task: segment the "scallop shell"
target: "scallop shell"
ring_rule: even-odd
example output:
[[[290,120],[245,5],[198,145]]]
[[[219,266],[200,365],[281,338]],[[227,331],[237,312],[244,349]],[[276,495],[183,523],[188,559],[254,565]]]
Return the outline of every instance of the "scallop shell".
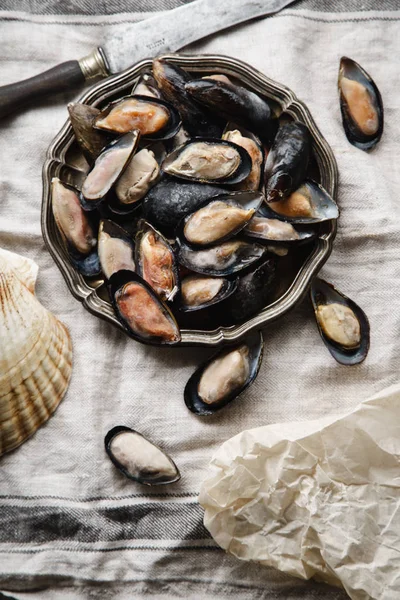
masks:
[[[16,448],[34,433],[54,412],[66,391],[71,374],[72,362],[72,350],[70,336],[65,326],[40,304],[33,293],[38,267],[33,261],[0,249],[0,439],[0,455]]]

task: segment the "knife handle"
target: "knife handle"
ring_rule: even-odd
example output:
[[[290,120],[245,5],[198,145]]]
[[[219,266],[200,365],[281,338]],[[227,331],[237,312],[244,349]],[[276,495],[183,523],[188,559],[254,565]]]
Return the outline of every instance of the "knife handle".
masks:
[[[93,50],[91,54],[79,60],[73,60],[62,63],[42,73],[30,78],[24,80],[0,87],[0,119],[16,111],[34,101],[50,95],[72,89],[81,85],[88,79],[96,77],[105,77],[109,75],[109,64],[103,51],[100,47]]]

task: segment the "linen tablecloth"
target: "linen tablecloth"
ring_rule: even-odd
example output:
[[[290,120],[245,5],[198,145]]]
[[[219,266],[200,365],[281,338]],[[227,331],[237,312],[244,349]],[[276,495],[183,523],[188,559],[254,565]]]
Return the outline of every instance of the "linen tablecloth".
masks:
[[[343,591],[286,577],[275,570],[244,564],[220,551],[204,529],[197,494],[211,455],[220,443],[244,429],[275,422],[306,419],[348,411],[370,395],[398,379],[400,335],[399,166],[399,101],[400,1],[305,1],[292,5],[277,15],[245,24],[191,46],[184,51],[220,53],[238,57],[291,88],[308,106],[336,156],[340,173],[339,201],[341,213],[334,251],[321,274],[366,309],[371,325],[371,350],[365,363],[348,369],[335,363],[321,342],[308,301],[265,330],[265,356],[258,379],[242,398],[210,419],[201,419],[188,412],[183,402],[183,388],[192,371],[211,352],[206,349],[163,349],[141,346],[90,314],[73,298],[43,242],[40,228],[41,170],[48,145],[67,118],[66,104],[80,96],[71,91],[0,122],[0,246],[31,257],[40,265],[37,294],[42,303],[68,325],[73,340],[74,368],[69,390],[53,417],[27,443],[0,460],[0,590],[19,599],[139,598],[148,595],[169,598],[224,598],[233,594],[239,599],[275,598],[344,600]],[[126,25],[183,3],[176,0],[118,1],[98,2],[86,0],[66,1],[2,0],[0,7],[0,85],[22,79],[62,61],[83,56],[102,41],[106,33],[123,32]],[[356,59],[371,73],[381,91],[385,107],[385,133],[379,146],[369,155],[349,145],[342,128],[336,86],[339,59],[343,54]],[[120,423],[134,427],[171,453],[182,473],[181,482],[154,493],[122,477],[104,455],[103,438],[108,429]]]

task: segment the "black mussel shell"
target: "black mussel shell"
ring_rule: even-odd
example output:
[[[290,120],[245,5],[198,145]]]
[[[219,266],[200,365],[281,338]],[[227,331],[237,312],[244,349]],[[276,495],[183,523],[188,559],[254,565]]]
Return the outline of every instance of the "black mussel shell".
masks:
[[[271,217],[265,217],[260,213],[256,213],[252,220],[247,224],[243,231],[243,236],[252,240],[257,240],[258,243],[285,245],[294,245],[309,242],[315,238],[318,234],[318,230],[316,226],[295,226],[275,216]]]
[[[77,252],[69,245],[68,249],[71,262],[76,269],[85,277],[96,277],[101,274],[101,267],[98,253],[97,248],[93,250],[90,254],[86,255],[81,254]]]
[[[194,182],[228,185],[236,184],[247,178],[251,170],[252,162],[248,153],[243,147],[231,142],[222,139],[210,138],[192,138],[167,156],[164,160],[161,166],[162,170],[171,176],[180,179],[188,180]],[[207,178],[198,173],[193,173],[193,175],[188,175],[173,169],[173,165],[183,152],[185,152],[199,145],[205,145],[211,154],[213,148],[218,147],[227,148],[231,148],[239,154],[240,159],[240,163],[233,173],[225,177],[212,176]]]
[[[98,118],[96,118],[94,126],[99,129],[113,132],[117,134],[122,134],[135,129],[139,130],[143,139],[154,141],[160,141],[168,139],[174,136],[181,126],[181,119],[179,113],[173,105],[158,98],[153,98],[149,96],[143,96],[135,94],[132,96],[126,96],[115,101],[106,106],[101,112]],[[102,122],[115,108],[130,100],[166,109],[169,115],[167,123],[158,130],[152,133],[147,133],[144,127],[140,128],[140,122],[137,120],[133,123],[127,123],[123,125],[111,127]]]
[[[100,131],[93,128],[95,118],[100,114],[100,110],[92,106],[79,103],[71,103],[67,105],[71,123],[75,136],[76,140],[89,164],[92,165],[101,152],[110,142],[111,136],[105,132]]]
[[[220,305],[220,311],[221,317],[227,324],[240,323],[252,317],[263,309],[267,304],[271,296],[276,277],[276,259],[272,257],[268,257],[263,262],[250,272],[237,279],[237,286],[235,291],[224,303]]]
[[[136,82],[131,92],[132,96],[133,95],[147,96],[161,99],[161,93],[154,78],[151,73],[144,73]]]
[[[225,129],[222,138],[235,143],[243,147],[248,153],[251,159],[252,165],[250,173],[247,178],[235,186],[234,189],[241,190],[259,190],[260,188],[262,176],[265,152],[261,142],[258,137],[247,130],[239,127],[231,123],[228,123]]]
[[[258,373],[262,361],[263,351],[263,340],[261,331],[251,333],[240,341],[229,346],[225,347],[213,356],[205,363],[197,369],[187,382],[184,392],[184,397],[185,403],[190,411],[200,416],[210,415],[221,409],[236,398],[254,381]],[[199,389],[203,374],[210,365],[235,351],[236,350],[241,350],[241,360],[248,360],[248,372],[241,375],[245,376],[244,382],[237,381],[235,386],[223,396],[221,400],[210,403],[205,402],[199,394]],[[211,375],[213,382],[217,383],[216,372]],[[236,378],[239,374],[236,371]]]
[[[184,243],[180,243],[178,254],[178,259],[180,263],[189,269],[198,273],[223,277],[228,276],[247,268],[258,261],[265,254],[266,250],[262,245],[246,242],[241,239],[234,238],[212,247],[197,250],[192,248]],[[220,263],[216,262],[220,259]]]
[[[140,134],[138,130],[129,132],[110,143],[102,152],[98,157],[89,172],[82,186],[81,201],[82,207],[87,211],[92,203],[95,207],[104,198],[121,175],[128,164],[132,156],[136,150],[139,142]],[[110,169],[110,176],[104,185],[94,189],[90,190],[90,184],[96,173],[101,171],[102,165],[113,155],[117,154],[117,168]],[[125,151],[122,156],[118,156],[121,150]]]
[[[181,283],[181,293],[179,299],[179,310],[183,312],[193,312],[209,308],[226,299],[233,294],[237,286],[236,280],[229,279],[221,277],[214,277],[197,274],[190,274],[184,278]],[[185,302],[184,295],[185,286],[195,282],[199,285],[207,286],[211,283],[215,283],[220,286],[220,287],[216,294],[211,297],[207,300],[198,304],[189,304]]]
[[[259,212],[262,216],[269,218],[276,218],[286,222],[298,225],[309,225],[319,223],[328,220],[337,219],[339,215],[339,209],[335,201],[322,186],[311,180],[306,180],[287,198],[277,202],[265,203],[260,207]]]
[[[336,361],[344,365],[354,365],[363,361],[366,357],[368,353],[370,341],[370,328],[368,318],[362,309],[353,301],[340,292],[331,284],[319,278],[315,278],[312,284],[310,292],[312,302],[315,313],[316,320],[320,334],[327,348]],[[318,308],[329,304],[338,304],[347,307],[352,312],[359,324],[360,342],[351,347],[347,347],[339,342],[334,340],[325,332],[321,323],[321,317],[318,313]]]
[[[279,129],[271,149],[266,159],[264,175],[265,181],[265,193],[267,202],[275,202],[286,198],[305,180],[311,149],[311,136],[307,126],[299,122],[293,122],[282,125]]]
[[[183,69],[163,59],[157,59],[153,61],[153,75],[164,97],[173,105],[174,105],[181,115],[183,126],[190,136],[213,137],[220,137],[224,127],[224,123],[219,120],[212,113],[195,102],[185,88],[185,84],[191,80],[191,76]]]
[[[98,251],[102,272],[108,280],[112,274],[120,270],[135,270],[134,251],[134,242],[128,233],[122,227],[110,220],[106,219],[100,221],[98,237]]]
[[[134,339],[143,343],[153,345],[173,345],[179,343],[181,338],[179,328],[171,311],[148,284],[137,273],[126,270],[122,270],[113,274],[108,283],[108,289],[111,301],[116,315],[129,335]],[[128,318],[119,305],[119,299],[115,296],[131,283],[136,285],[146,292],[147,300],[153,308],[159,311],[159,315],[163,317],[164,327],[164,333],[159,327],[159,333],[153,332],[145,332],[142,326],[142,331],[135,330],[129,322]],[[146,311],[136,302],[132,300],[132,318],[142,315],[141,322],[143,326],[145,316],[152,316],[147,307]],[[168,324],[169,329],[166,328]]]
[[[206,200],[214,198],[222,194],[227,193],[223,188],[211,185],[180,181],[164,176],[147,194],[144,199],[142,205],[144,217],[165,234],[173,234],[177,226],[183,217],[199,208]]]
[[[138,224],[138,230],[136,236],[136,250],[135,254],[137,267],[139,275],[150,285],[161,299],[171,301],[176,295],[179,290],[179,278],[178,267],[174,251],[167,239],[149,223],[142,218]],[[151,235],[155,244],[161,244],[166,252],[161,253],[157,252],[154,255],[154,259],[158,261],[159,265],[155,272],[153,268],[152,273],[146,273],[143,257],[143,242],[148,235]],[[152,274],[155,280],[152,280]],[[170,284],[166,287],[166,283]]]
[[[348,140],[359,149],[368,150],[374,147],[381,138],[384,126],[384,113],[381,95],[377,86],[370,76],[360,65],[350,58],[342,57],[340,63],[338,82],[340,97],[340,105],[344,129]]]
[[[195,247],[208,247],[220,243],[229,239],[246,227],[249,222],[264,200],[264,196],[260,192],[246,191],[239,191],[228,194],[219,196],[218,198],[205,202],[203,206],[183,219],[177,229],[177,234],[179,238],[189,245]],[[202,214],[204,214],[206,224],[213,223],[213,229],[216,230],[217,220],[217,214],[209,216],[209,211],[220,206],[218,203],[224,203],[225,206],[236,208],[246,212],[240,222],[235,221],[231,223],[227,218],[226,214],[222,213],[219,217],[226,226],[225,231],[221,231],[220,237],[213,233],[213,238],[203,239],[201,242],[200,239],[188,239],[187,226]]]
[[[205,78],[186,82],[185,89],[195,100],[206,107],[220,117],[246,128],[261,138],[263,142],[270,143],[275,136],[278,126],[278,121],[267,101],[255,93],[239,85],[209,78]]]
[[[174,461],[160,448],[151,442],[141,434],[131,428],[124,426],[116,426],[109,431],[105,437],[105,449],[113,464],[127,477],[142,484],[149,485],[162,485],[177,482],[180,478],[180,473]],[[115,454],[116,449],[112,450],[113,442],[119,435],[128,433],[137,438],[134,444],[134,448],[124,448],[121,455],[117,458]],[[144,467],[145,461],[148,457],[148,452],[145,447],[150,445],[160,453],[159,457],[164,463],[164,472],[159,465],[149,465]],[[142,456],[137,460],[137,454],[140,444],[144,445]],[[130,451],[136,452],[133,456],[128,455]],[[121,460],[128,461],[124,465]],[[133,463],[136,457],[137,463]],[[129,467],[135,467],[131,471]]]

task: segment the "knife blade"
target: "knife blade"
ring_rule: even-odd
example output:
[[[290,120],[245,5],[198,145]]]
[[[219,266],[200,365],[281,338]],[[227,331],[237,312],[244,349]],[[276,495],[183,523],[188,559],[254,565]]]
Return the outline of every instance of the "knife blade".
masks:
[[[164,52],[174,52],[209,35],[245,21],[276,13],[295,0],[195,0],[182,6],[145,20],[126,25],[123,29],[112,31],[104,43],[105,53],[102,48],[97,48],[89,55],[79,60],[67,61],[40,74],[22,81],[0,87],[0,118],[19,110],[31,102],[52,94],[70,90],[83,84],[85,80],[97,77],[105,77],[112,73],[118,72],[145,58],[151,58]]]

